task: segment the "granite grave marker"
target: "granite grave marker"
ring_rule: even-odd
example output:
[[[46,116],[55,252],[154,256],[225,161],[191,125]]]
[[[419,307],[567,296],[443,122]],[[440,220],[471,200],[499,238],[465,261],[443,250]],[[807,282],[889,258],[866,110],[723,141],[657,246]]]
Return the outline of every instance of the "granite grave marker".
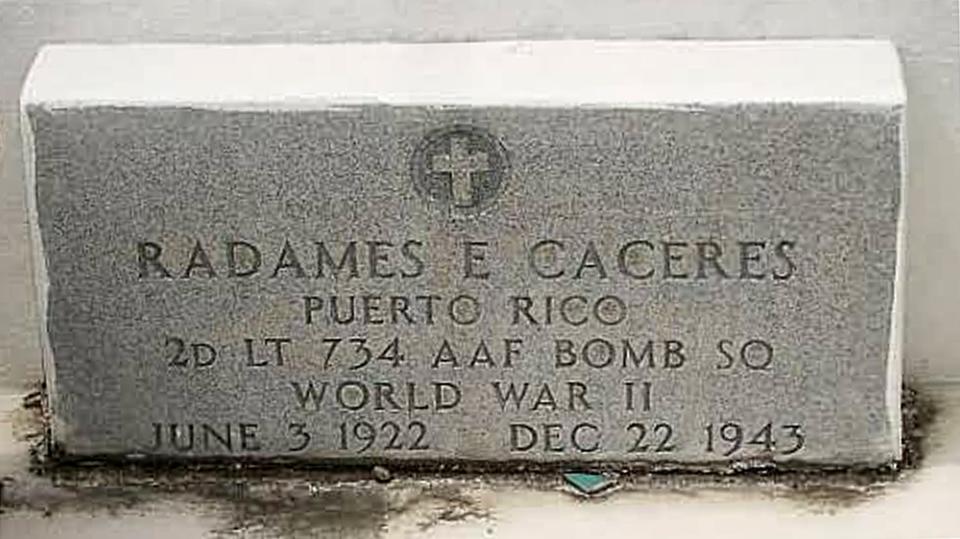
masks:
[[[886,464],[900,458],[900,271],[904,91],[896,52],[888,43],[869,41],[667,42],[570,42],[315,45],[311,46],[61,45],[42,48],[23,90],[22,111],[53,444],[62,456],[295,459],[352,462],[529,462]]]

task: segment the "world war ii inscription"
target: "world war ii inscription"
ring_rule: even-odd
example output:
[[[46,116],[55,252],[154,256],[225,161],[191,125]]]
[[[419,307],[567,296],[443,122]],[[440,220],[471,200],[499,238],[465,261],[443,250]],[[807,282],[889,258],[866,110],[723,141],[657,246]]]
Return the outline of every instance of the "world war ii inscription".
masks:
[[[872,42],[611,44],[569,42],[536,44],[352,45],[318,47],[62,46],[44,49],[23,92],[45,335],[54,444],[65,455],[382,461],[578,461],[710,463],[736,461],[879,464],[899,458],[898,254],[903,100],[896,55],[887,44]],[[219,68],[240,57],[277,79],[223,92],[216,86],[231,78],[181,66],[187,60]],[[453,69],[457,57],[471,58],[473,74],[507,86],[502,95]],[[56,85],[69,69],[84,69],[92,81],[67,90]],[[820,86],[798,91],[776,77],[803,79],[807,70]],[[305,65],[331,79],[298,87]],[[150,81],[192,79],[167,95]],[[847,72],[846,62],[867,73],[856,82],[830,78]],[[610,65],[634,66],[650,79],[637,81]],[[657,78],[683,80],[672,95]],[[730,79],[755,92],[739,99]],[[400,61],[407,78],[380,66]],[[580,76],[594,77],[586,90],[574,88]]]

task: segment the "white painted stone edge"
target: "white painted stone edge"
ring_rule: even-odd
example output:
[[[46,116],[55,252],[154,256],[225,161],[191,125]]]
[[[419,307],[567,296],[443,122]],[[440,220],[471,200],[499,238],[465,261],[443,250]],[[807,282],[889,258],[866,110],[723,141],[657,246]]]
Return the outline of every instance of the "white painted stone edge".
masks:
[[[687,107],[749,103],[818,103],[902,105],[906,97],[895,46],[883,40],[810,40],[696,41],[513,41],[409,44],[387,43],[216,45],[188,44],[60,44],[43,47],[34,61],[22,93],[22,104],[54,108],[90,106],[183,106],[240,109],[327,108],[377,104],[392,105],[568,107],[587,106],[638,108]]]
[[[908,151],[906,102],[900,109],[900,122],[899,135],[900,147],[900,196],[899,213],[897,219],[897,239],[895,277],[890,322],[890,339],[887,372],[887,404],[888,420],[895,434],[893,453],[897,461],[902,460],[903,439],[902,422],[903,352],[905,318],[904,295],[906,288],[907,231],[908,221],[907,217],[908,167],[909,151]]]
[[[46,389],[47,405],[53,410],[57,409],[56,374],[54,366],[52,349],[48,333],[47,322],[49,281],[39,224],[39,220],[36,196],[35,153],[33,130],[25,106],[21,105],[20,114],[24,181],[26,192],[26,198],[29,235],[32,249],[31,272],[37,305],[37,324],[40,358]],[[60,432],[60,425],[51,425],[51,431]],[[48,414],[52,421],[57,422],[57,413]]]

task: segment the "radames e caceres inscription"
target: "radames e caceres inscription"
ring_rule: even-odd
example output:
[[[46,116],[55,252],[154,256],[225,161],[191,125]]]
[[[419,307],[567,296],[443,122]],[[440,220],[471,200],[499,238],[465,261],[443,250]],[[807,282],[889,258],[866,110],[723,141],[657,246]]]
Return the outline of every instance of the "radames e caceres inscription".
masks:
[[[900,190],[902,102],[855,97],[794,102],[776,97],[691,106],[559,105],[500,102],[329,106],[232,106],[75,104],[45,97],[38,89],[60,53],[78,62],[76,49],[64,46],[35,66],[24,102],[40,261],[53,441],[63,456],[292,459],[353,462],[520,462],[885,464],[899,458],[899,373],[895,295]],[[408,45],[427,55],[437,47],[475,47],[476,58],[514,58],[507,45]],[[886,70],[893,55],[884,44],[866,46]],[[791,60],[798,52],[784,45],[765,44]],[[653,45],[631,44],[631,59]],[[150,53],[184,55],[191,47]]]

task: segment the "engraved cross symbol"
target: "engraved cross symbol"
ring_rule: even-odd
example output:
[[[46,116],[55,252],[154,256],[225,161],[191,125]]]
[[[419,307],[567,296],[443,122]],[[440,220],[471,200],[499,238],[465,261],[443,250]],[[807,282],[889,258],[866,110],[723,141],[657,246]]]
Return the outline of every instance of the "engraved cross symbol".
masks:
[[[450,142],[450,153],[435,155],[432,160],[432,168],[434,172],[449,173],[451,177],[451,190],[454,204],[459,207],[469,207],[474,205],[474,188],[472,176],[475,173],[491,171],[487,154],[483,152],[471,153],[466,149],[466,139],[454,137]]]

